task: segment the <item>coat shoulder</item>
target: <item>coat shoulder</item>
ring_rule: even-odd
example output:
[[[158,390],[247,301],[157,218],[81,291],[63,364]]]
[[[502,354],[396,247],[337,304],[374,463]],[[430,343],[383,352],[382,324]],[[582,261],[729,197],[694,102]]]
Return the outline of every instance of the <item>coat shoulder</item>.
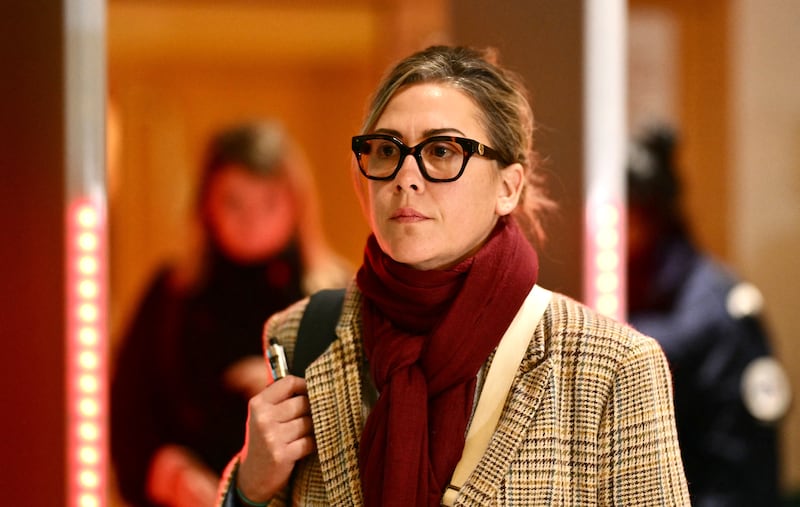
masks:
[[[550,350],[559,352],[564,356],[583,358],[604,359],[616,363],[639,354],[663,356],[663,352],[659,344],[652,338],[641,333],[628,324],[597,312],[586,305],[562,294],[554,293],[551,303],[544,320],[545,326],[544,331]]]

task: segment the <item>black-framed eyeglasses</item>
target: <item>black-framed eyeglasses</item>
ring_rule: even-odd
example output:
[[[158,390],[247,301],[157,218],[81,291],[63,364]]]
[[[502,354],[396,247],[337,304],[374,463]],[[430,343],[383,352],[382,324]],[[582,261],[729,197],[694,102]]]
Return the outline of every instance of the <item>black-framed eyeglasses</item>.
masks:
[[[413,147],[409,147],[396,137],[386,134],[370,134],[352,137],[352,149],[356,157],[359,169],[366,178],[373,180],[391,180],[395,178],[406,157],[411,154],[416,161],[422,176],[430,182],[451,182],[460,178],[471,156],[476,155],[495,160],[501,160],[497,151],[475,140],[453,136],[436,136],[428,138]]]

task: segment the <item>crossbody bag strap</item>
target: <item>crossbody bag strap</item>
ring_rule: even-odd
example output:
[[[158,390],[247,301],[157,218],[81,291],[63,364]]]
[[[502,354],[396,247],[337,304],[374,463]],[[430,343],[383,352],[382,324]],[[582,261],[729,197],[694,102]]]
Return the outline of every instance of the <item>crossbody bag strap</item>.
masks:
[[[292,364],[290,370],[294,376],[305,377],[305,369],[321,355],[336,338],[335,330],[342,311],[345,288],[321,290],[311,295],[299,325]]]
[[[495,353],[480,395],[467,435],[461,458],[454,471],[450,484],[445,491],[441,503],[445,506],[452,506],[461,488],[485,452],[497,425],[514,378],[536,328],[550,301],[552,292],[534,285],[500,342]]]

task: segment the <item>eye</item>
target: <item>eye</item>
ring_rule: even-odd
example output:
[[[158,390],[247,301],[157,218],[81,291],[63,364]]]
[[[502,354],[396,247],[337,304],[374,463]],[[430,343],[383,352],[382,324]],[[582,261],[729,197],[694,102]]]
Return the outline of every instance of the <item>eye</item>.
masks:
[[[460,155],[460,147],[455,143],[444,141],[436,141],[425,147],[425,153],[427,157],[431,158],[431,160],[435,159],[440,160],[446,160],[456,156]]]
[[[389,141],[382,140],[378,140],[374,142],[374,153],[376,157],[390,159],[396,157],[398,150],[397,146],[393,143]]]

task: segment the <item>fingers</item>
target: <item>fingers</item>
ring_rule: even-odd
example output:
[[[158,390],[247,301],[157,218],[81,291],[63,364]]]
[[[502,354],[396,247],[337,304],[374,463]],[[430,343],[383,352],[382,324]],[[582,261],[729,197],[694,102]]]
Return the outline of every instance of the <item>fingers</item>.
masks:
[[[310,416],[310,404],[306,395],[297,395],[282,402],[276,405],[275,404],[276,416],[276,420],[280,422],[285,422],[305,416]]]
[[[316,448],[315,440],[312,436],[308,435],[306,436],[295,440],[289,444],[287,446],[286,452],[289,457],[295,461],[311,454]]]
[[[248,428],[249,438],[252,445],[251,450],[272,454],[275,461],[298,460],[309,447],[308,443],[297,444],[298,450],[290,452],[285,448],[298,440],[311,437],[313,429],[310,414],[310,405],[307,397],[305,380],[297,377],[287,376],[264,389],[261,393],[250,399],[249,406]],[[313,440],[311,444],[313,450]]]
[[[301,394],[307,394],[307,389],[305,379],[291,375],[289,375],[276,381],[272,384],[265,391],[261,391],[265,394],[266,399],[272,403]]]
[[[238,482],[250,499],[270,498],[287,481],[296,461],[310,454],[315,448],[309,402],[307,396],[305,380],[299,377],[287,376],[268,386],[250,400],[245,445],[240,456],[241,460]],[[249,492],[259,496],[249,496]]]
[[[306,393],[305,379],[290,376],[282,379],[267,387],[254,397],[250,399],[249,406],[250,413],[258,414],[270,421],[284,422],[310,414],[310,405]]]
[[[251,405],[250,414],[250,424],[251,428],[269,448],[276,448],[290,443],[305,436],[312,435],[312,422],[309,411],[308,399],[304,396],[296,396],[277,405]]]
[[[312,421],[310,416],[304,416],[302,417],[295,418],[282,423],[282,434],[284,443],[289,444],[294,441],[310,435],[312,434]]]

